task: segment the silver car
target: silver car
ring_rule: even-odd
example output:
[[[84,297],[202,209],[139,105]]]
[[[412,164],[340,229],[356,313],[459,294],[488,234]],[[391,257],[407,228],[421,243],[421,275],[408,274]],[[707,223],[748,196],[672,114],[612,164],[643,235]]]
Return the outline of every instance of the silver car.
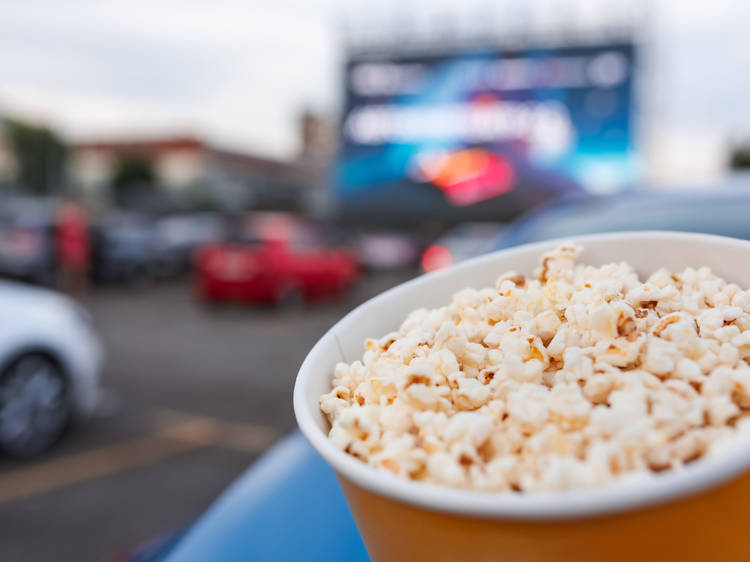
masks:
[[[0,450],[15,456],[30,456],[43,451],[57,441],[72,420],[90,415],[96,406],[98,399],[98,383],[103,354],[101,345],[92,328],[88,313],[71,299],[53,291],[0,280]]]

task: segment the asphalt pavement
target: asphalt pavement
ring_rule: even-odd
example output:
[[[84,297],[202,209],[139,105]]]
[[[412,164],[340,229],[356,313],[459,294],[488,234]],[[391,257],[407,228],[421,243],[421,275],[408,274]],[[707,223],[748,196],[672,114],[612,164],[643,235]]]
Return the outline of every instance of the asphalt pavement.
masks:
[[[186,279],[135,288],[113,287],[95,288],[82,302],[91,312],[108,354],[103,377],[104,398],[95,418],[75,425],[58,445],[41,457],[23,462],[0,457],[0,560],[10,562],[97,562],[161,533],[194,520],[225,487],[281,436],[295,428],[290,396],[297,369],[314,342],[346,312],[364,300],[414,275],[413,271],[367,274],[353,291],[337,301],[279,309],[232,305],[208,306],[194,301]]]

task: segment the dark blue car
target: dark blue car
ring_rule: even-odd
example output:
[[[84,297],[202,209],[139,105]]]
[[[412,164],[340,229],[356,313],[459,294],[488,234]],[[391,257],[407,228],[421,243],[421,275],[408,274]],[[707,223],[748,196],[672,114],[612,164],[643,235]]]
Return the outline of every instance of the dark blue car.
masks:
[[[496,249],[550,239],[594,233],[637,230],[668,230],[698,232],[750,239],[750,180],[747,187],[718,188],[707,191],[683,192],[645,191],[628,192],[612,196],[583,196],[566,199],[533,212],[512,223],[497,242]]]

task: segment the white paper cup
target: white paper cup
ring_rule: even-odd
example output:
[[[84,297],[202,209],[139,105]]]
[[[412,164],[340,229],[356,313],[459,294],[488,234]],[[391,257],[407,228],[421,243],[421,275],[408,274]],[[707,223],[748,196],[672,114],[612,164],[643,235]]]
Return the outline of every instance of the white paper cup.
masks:
[[[546,494],[523,495],[465,490],[414,482],[374,468],[337,449],[327,438],[329,424],[319,409],[319,396],[329,391],[335,363],[362,358],[365,339],[396,330],[409,312],[420,307],[437,307],[449,303],[452,295],[463,288],[493,286],[497,276],[511,270],[528,275],[537,267],[541,254],[560,245],[560,240],[522,246],[478,257],[443,271],[418,278],[383,293],[352,311],[326,333],[310,352],[299,371],[294,392],[294,406],[297,422],[304,435],[335,471],[371,557],[379,561],[422,560],[436,561],[609,562],[632,560],[702,560],[739,562],[750,559],[750,460],[750,448],[739,448],[719,457],[705,458],[679,471],[666,472],[644,482],[619,484],[599,489]],[[571,238],[585,248],[579,262],[595,265],[627,260],[643,277],[662,267],[678,272],[688,266],[708,266],[718,275],[745,288],[750,286],[750,242],[717,236],[669,232],[625,232]]]

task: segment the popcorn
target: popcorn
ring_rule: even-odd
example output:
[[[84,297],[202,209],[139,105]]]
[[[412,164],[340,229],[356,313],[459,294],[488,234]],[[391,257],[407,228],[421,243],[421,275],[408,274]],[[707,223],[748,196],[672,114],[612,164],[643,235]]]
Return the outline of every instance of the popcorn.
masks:
[[[586,424],[587,420],[592,408],[591,404],[583,395],[579,385],[569,383],[555,385],[549,393],[548,402],[548,408],[553,419],[555,419],[557,424],[566,429],[581,427]]]
[[[614,382],[611,377],[604,374],[594,374],[586,382],[583,388],[584,396],[593,404],[601,404],[606,402],[609,394],[614,384]]]
[[[509,416],[518,424],[521,429],[527,432],[532,432],[540,428],[546,421],[549,415],[549,411],[547,403],[549,395],[549,389],[544,385],[529,383],[523,383],[519,389],[509,394],[507,402],[507,408]]]
[[[700,383],[703,379],[703,375],[700,367],[695,361],[683,357],[677,361],[673,375],[678,379],[694,383]]]
[[[676,347],[673,343],[664,340],[657,337],[649,341],[643,363],[645,369],[657,375],[668,375],[673,371],[678,353]]]
[[[458,388],[454,393],[454,398],[453,402],[457,409],[464,410],[473,410],[481,406],[489,399],[490,393],[490,389],[477,379],[464,377],[457,380]]]
[[[467,288],[457,293],[446,307],[412,311],[397,331],[366,341],[362,360],[335,366],[330,392],[320,397],[320,407],[331,423],[329,437],[336,447],[375,467],[404,478],[457,487],[524,493],[557,491],[635,481],[747,443],[750,434],[750,293],[714,275],[708,268],[690,268],[674,273],[662,268],[643,281],[626,262],[593,267],[575,263],[582,248],[567,244],[543,256],[535,278],[512,272],[501,275],[494,287],[478,290]]]

